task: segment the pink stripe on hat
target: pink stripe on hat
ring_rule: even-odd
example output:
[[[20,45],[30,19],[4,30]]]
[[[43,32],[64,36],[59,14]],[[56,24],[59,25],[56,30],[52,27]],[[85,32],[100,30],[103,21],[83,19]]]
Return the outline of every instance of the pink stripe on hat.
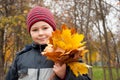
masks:
[[[39,21],[44,21],[48,23],[53,29],[54,31],[56,29],[56,25],[55,22],[54,17],[50,11],[49,9],[43,7],[37,6],[30,10],[29,14],[28,12],[27,21],[27,28],[30,33],[31,26],[35,23]]]

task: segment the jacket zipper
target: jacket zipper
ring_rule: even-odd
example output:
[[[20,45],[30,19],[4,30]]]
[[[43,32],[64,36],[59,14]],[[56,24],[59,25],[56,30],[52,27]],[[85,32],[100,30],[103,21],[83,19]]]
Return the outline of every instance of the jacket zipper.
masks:
[[[40,72],[40,68],[39,66],[37,73],[37,80],[39,80]],[[42,49],[41,51],[41,45],[39,47],[41,53]]]
[[[37,76],[37,80],[39,80],[40,70],[38,67]]]

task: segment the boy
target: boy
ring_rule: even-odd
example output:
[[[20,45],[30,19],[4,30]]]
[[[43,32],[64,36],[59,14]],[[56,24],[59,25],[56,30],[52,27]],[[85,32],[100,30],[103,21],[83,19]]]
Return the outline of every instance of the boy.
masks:
[[[84,76],[78,75],[80,76],[76,77],[75,76],[72,72],[69,67],[66,66],[66,64],[61,65],[50,60],[46,59],[47,58],[40,53],[45,49],[45,48],[49,39],[52,35],[52,32],[56,30],[56,26],[53,15],[52,14],[47,8],[36,6],[28,13],[27,20],[27,27],[28,31],[30,34],[33,41],[33,43],[31,45],[27,46],[21,51],[17,54],[15,59],[6,77],[6,80],[49,80],[53,72],[56,74],[56,75],[53,80],[90,80],[88,76],[86,75],[82,75]]]

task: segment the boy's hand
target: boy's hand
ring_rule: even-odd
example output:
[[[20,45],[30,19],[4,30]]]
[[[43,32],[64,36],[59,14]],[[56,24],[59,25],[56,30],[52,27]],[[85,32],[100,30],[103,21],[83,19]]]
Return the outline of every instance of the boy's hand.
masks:
[[[59,63],[55,63],[54,67],[53,65],[53,70],[58,77],[62,79],[65,77],[66,73],[66,64],[64,64],[60,65]]]

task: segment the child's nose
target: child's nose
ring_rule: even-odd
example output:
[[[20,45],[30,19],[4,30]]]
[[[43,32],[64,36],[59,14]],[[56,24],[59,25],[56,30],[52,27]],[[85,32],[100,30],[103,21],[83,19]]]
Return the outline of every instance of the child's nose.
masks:
[[[38,34],[40,35],[44,34],[43,30],[39,30]]]

